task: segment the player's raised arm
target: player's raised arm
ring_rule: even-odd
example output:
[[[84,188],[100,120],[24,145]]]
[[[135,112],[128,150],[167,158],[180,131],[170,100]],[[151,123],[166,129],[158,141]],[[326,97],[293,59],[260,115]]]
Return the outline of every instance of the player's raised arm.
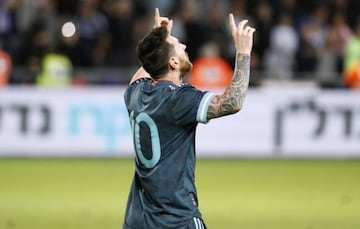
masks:
[[[167,17],[162,17],[161,18],[160,13],[158,8],[155,9],[154,22],[154,28],[159,27],[164,25],[167,26],[170,35],[172,29],[173,23],[173,21],[168,19]],[[143,67],[140,67],[133,76],[131,80],[130,79],[130,84],[137,80],[137,79],[146,77],[150,78],[150,76],[145,70]]]
[[[234,18],[232,14],[229,14],[229,22],[234,42],[236,49],[236,56],[234,72],[233,77],[231,81],[226,89],[223,94],[214,96],[209,106],[207,116],[208,120],[219,117],[235,113],[241,110],[248,89],[250,74],[250,56],[252,48],[253,42],[253,34],[255,31],[255,29],[247,25],[248,20],[243,20],[236,26]]]

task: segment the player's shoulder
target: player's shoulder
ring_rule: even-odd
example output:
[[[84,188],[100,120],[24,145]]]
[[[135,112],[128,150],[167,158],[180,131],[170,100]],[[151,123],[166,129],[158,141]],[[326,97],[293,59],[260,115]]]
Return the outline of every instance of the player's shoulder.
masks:
[[[180,88],[193,88],[195,87],[190,84],[191,83],[183,82],[185,83],[181,83],[181,84],[177,86]]]
[[[142,77],[144,78],[140,78],[131,83],[126,87],[124,95],[125,99],[125,100],[130,98],[135,92],[137,92],[142,91],[138,89],[144,88],[143,87],[145,83],[146,85],[146,82],[151,81],[151,79],[146,77]]]
[[[176,85],[175,90],[174,88],[175,94],[180,94],[192,92],[195,92],[200,91],[192,85],[186,82],[184,83],[179,84],[181,85]]]
[[[175,95],[182,92],[194,89],[194,87],[188,83],[183,83],[179,84],[179,85],[174,83],[170,81],[160,81],[162,82],[158,82],[155,88],[159,91],[163,91],[165,93],[171,92],[170,93]]]
[[[193,88],[190,84],[186,83],[182,83],[178,85],[171,82],[168,82],[166,85],[166,86],[169,90],[174,92],[175,93],[192,88]]]
[[[143,77],[141,78],[140,78],[136,80],[130,84],[129,83],[129,87],[141,84],[142,83],[148,82],[153,80],[149,77]]]
[[[193,99],[203,94],[203,92],[192,85],[188,83],[183,83],[179,85],[176,85],[173,90],[172,97],[175,100],[179,100],[180,98],[180,102],[182,100]]]
[[[139,88],[143,87],[143,85],[147,84],[147,82],[151,81],[151,78],[145,77],[141,78],[140,78],[134,81],[127,86],[126,91],[128,93],[132,92],[133,91],[137,89],[135,88]]]

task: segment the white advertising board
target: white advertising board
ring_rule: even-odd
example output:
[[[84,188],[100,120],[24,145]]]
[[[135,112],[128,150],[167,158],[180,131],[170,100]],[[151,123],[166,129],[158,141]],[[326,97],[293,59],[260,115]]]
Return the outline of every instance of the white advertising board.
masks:
[[[248,156],[252,157],[265,156],[308,157],[360,157],[360,93],[337,90],[292,90],[251,90],[247,96],[242,111],[239,113],[220,120],[211,120],[208,126],[200,126],[198,133],[198,142],[197,147],[201,153],[217,156],[223,153],[230,156]]]
[[[207,125],[199,124],[196,145],[199,156],[220,157],[224,156],[267,157],[279,156],[288,157],[360,157],[360,93],[340,90],[307,90],[295,88],[291,90],[269,90],[251,89],[247,96],[242,111],[234,115],[212,120]],[[133,156],[132,138],[126,109],[123,100],[124,87],[106,87],[59,89],[44,89],[23,87],[0,89],[0,156]]]
[[[53,155],[60,156],[64,155],[89,156],[121,155],[132,151],[131,135],[127,112],[123,100],[123,88],[109,88],[63,89],[12,88],[0,91],[0,154],[4,155],[42,155],[49,156]]]

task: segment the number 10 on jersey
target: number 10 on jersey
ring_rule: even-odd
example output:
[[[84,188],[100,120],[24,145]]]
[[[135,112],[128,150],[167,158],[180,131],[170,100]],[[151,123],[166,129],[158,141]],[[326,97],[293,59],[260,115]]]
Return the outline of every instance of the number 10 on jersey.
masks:
[[[136,152],[137,158],[137,164],[139,162],[147,168],[154,168],[160,159],[161,153],[160,140],[157,126],[154,120],[147,114],[143,112],[139,113],[135,118],[134,111],[130,112],[130,120],[134,141],[134,147]],[[146,158],[142,150],[141,137],[146,137],[150,138],[151,142],[151,146],[152,152],[151,158]],[[150,131],[150,135],[146,136],[144,132],[141,128],[140,123],[147,125]]]

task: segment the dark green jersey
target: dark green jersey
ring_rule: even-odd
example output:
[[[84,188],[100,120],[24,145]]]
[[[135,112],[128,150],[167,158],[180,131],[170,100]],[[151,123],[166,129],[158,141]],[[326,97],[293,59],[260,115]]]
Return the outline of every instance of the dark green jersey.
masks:
[[[133,135],[134,146],[136,154],[136,169],[130,192],[126,210],[124,228],[145,229],[182,228],[195,217],[202,218],[198,208],[197,194],[194,182],[195,158],[195,133],[198,122],[206,123],[208,107],[213,96],[213,93],[200,91],[188,84],[176,85],[168,81],[161,81],[153,85],[151,78],[142,78],[129,85],[124,96],[130,119]]]

